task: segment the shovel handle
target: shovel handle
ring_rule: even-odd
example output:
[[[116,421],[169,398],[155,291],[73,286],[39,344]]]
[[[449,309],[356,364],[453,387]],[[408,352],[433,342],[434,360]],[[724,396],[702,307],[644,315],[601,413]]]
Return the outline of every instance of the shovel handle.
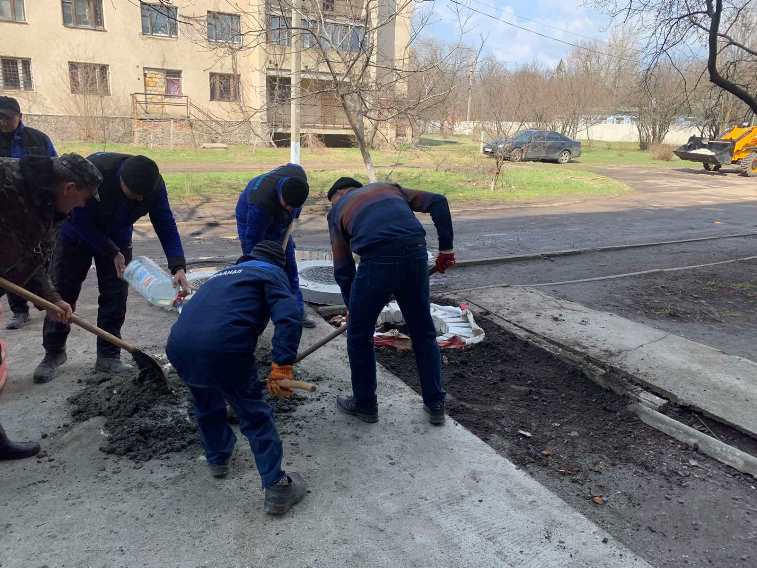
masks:
[[[61,308],[51,302],[4,278],[0,277],[0,287],[33,303],[37,307],[47,310],[62,313]],[[73,314],[70,321],[78,326],[131,353],[136,352],[136,348],[110,333],[84,320],[75,314]]]
[[[338,328],[325,337],[309,347],[299,354],[298,355],[294,362],[297,363],[325,345],[346,331],[348,326],[346,322]]]
[[[318,387],[314,384],[296,380],[280,380],[276,383],[284,388],[291,389],[301,390],[309,392],[315,392]]]

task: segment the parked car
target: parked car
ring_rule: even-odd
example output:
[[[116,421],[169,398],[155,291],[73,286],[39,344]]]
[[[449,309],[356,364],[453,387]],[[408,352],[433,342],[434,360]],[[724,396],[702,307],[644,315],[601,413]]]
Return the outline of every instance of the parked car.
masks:
[[[526,160],[554,160],[562,164],[567,163],[572,159],[581,155],[581,143],[553,131],[535,130],[525,130],[508,139],[496,139],[484,145],[483,154],[493,156],[500,155],[514,162]]]

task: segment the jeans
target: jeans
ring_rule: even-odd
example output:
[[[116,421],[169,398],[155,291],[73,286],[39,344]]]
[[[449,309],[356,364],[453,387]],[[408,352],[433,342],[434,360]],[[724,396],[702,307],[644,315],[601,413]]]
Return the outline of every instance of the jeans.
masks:
[[[128,284],[117,276],[112,256],[94,254],[83,242],[72,242],[59,235],[53,254],[51,266],[51,275],[54,285],[64,301],[68,302],[74,310],[84,281],[94,260],[99,290],[97,326],[118,337],[125,319],[128,294]],[[55,321],[47,316],[43,328],[43,342],[46,352],[59,352],[64,350],[71,325]],[[98,337],[97,342],[97,357],[118,358],[121,349]],[[122,252],[128,265],[131,259],[131,248]]]
[[[213,464],[226,463],[231,457],[236,440],[236,436],[227,421],[226,400],[230,403],[240,420],[240,430],[248,440],[264,487],[272,486],[285,475],[281,467],[283,452],[282,445],[273,418],[273,410],[262,398],[262,385],[255,373],[250,377],[237,383],[226,382],[210,387],[189,386],[194,400],[195,413],[202,442],[208,463]]]
[[[11,310],[13,314],[29,314],[29,305],[25,299],[12,293],[8,293],[8,303]]]
[[[361,255],[361,261],[351,289],[349,304],[349,326],[347,332],[347,342],[354,398],[359,408],[372,409],[377,407],[376,388],[376,368],[373,338],[376,322],[381,311],[393,295],[401,310],[412,341],[424,403],[432,407],[443,401],[445,397],[441,376],[441,363],[435,328],[430,313],[429,280],[425,242],[409,242],[397,241],[372,249],[370,253]]]

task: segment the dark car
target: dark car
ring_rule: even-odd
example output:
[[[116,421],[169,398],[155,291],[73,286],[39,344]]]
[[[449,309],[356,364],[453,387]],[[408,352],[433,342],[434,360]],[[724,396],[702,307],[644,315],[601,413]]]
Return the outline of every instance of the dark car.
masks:
[[[553,131],[535,130],[527,130],[519,133],[511,139],[496,139],[484,145],[483,153],[491,156],[500,155],[514,162],[526,160],[554,160],[560,163],[567,163],[572,159],[581,155],[581,143]]]

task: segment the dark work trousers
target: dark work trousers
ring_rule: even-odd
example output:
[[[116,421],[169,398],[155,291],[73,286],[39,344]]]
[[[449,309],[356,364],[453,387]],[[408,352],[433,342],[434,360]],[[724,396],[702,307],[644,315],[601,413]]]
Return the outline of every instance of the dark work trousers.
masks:
[[[84,281],[94,260],[99,289],[97,326],[118,337],[125,318],[128,293],[128,284],[117,276],[112,256],[94,254],[92,250],[82,241],[70,241],[59,234],[53,254],[50,273],[54,284],[62,299],[71,305],[74,310]],[[43,344],[46,352],[59,352],[65,349],[67,337],[70,331],[70,324],[61,323],[46,317],[43,328]],[[121,354],[119,348],[99,338],[97,338],[97,357],[116,358]],[[122,250],[127,264],[131,261],[131,247],[127,250]]]
[[[8,303],[11,310],[14,314],[29,314],[29,306],[26,300],[14,294],[8,293]]]
[[[436,339],[436,333],[430,312],[428,261],[425,242],[412,240],[387,243],[363,252],[356,276],[351,288],[347,337],[348,354],[350,362],[353,393],[358,406],[365,409],[373,409],[377,406],[376,391],[376,368],[373,338],[376,322],[381,311],[394,295],[402,312],[413,345],[424,403],[432,406],[444,400],[445,392],[442,385],[440,352]]]
[[[272,486],[284,476],[281,466],[283,453],[282,446],[274,421],[273,410],[263,399],[263,385],[258,379],[256,362],[252,352],[227,351],[225,345],[208,345],[189,338],[177,340],[173,333],[167,338],[166,355],[184,382],[188,385],[193,397],[196,420],[208,463],[213,464],[224,464],[230,459],[237,438],[227,421],[226,400],[230,403],[240,420],[240,430],[248,440],[264,487]],[[250,333],[253,346],[256,340],[251,329]]]

